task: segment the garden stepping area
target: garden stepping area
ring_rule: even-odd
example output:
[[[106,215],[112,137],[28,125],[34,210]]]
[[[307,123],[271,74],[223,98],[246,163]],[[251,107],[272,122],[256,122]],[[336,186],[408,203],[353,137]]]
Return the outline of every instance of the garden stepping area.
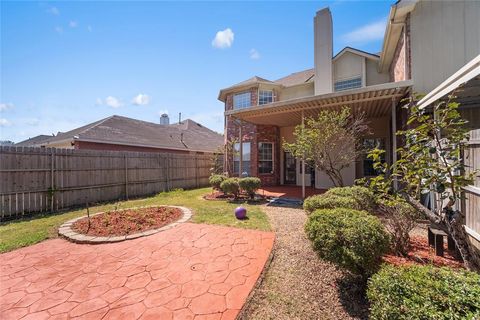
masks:
[[[185,223],[174,228],[146,237],[117,243],[93,245],[77,244],[61,239],[48,240],[38,244],[0,255],[0,319],[197,319],[235,319],[260,275],[273,247],[274,233],[202,224]]]

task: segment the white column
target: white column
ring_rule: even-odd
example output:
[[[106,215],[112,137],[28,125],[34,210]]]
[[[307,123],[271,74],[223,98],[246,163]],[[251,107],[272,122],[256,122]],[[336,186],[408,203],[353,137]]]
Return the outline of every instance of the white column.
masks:
[[[243,142],[242,135],[243,137],[242,130],[242,124],[240,120],[238,121],[239,125],[239,164],[239,175],[240,179],[242,177],[243,163]]]
[[[391,145],[392,151],[392,164],[394,164],[397,160],[397,151],[396,153],[397,148],[396,129],[396,100],[393,96],[392,98],[391,113],[391,120],[392,126],[391,124],[392,143],[392,147]],[[395,191],[398,187],[398,182],[396,177],[395,176],[393,181],[394,185]]]
[[[302,160],[302,164],[301,162],[302,168],[302,197],[304,200],[306,195],[305,192],[305,161],[303,156]],[[303,132],[304,122],[304,112],[302,109],[302,130]]]

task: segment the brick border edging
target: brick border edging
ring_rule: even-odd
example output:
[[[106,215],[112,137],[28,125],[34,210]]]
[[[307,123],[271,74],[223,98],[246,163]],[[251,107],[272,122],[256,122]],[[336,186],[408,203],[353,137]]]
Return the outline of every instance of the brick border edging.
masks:
[[[60,226],[58,230],[58,235],[72,242],[80,244],[99,244],[120,242],[122,241],[134,239],[147,236],[170,229],[190,219],[192,215],[192,211],[186,207],[165,205],[166,206],[145,206],[121,209],[120,211],[145,208],[164,207],[176,208],[181,210],[183,214],[181,218],[169,224],[162,227],[124,236],[112,236],[108,237],[98,236],[91,236],[75,232],[71,227],[76,221],[87,217],[88,216],[83,216],[67,221]],[[90,216],[94,216],[105,213],[103,212],[98,212]]]

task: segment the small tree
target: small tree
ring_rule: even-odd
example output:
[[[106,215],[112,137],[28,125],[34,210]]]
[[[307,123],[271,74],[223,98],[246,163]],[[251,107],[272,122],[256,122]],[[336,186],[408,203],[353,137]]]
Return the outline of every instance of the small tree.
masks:
[[[384,173],[370,180],[370,187],[386,199],[403,198],[415,208],[423,213],[432,223],[436,223],[452,236],[468,269],[480,270],[480,256],[470,243],[463,225],[465,217],[461,211],[455,209],[455,205],[462,197],[462,188],[472,183],[474,177],[478,172],[466,172],[462,156],[462,149],[466,146],[469,136],[466,121],[462,119],[458,110],[459,104],[453,101],[453,95],[446,101],[436,102],[433,106],[433,113],[429,113],[425,110],[418,107],[416,97],[412,97],[406,107],[411,112],[407,124],[413,128],[396,133],[404,138],[405,143],[404,147],[397,149],[398,160],[390,166],[381,162],[381,156],[385,151],[376,149],[371,151],[368,156],[374,160],[374,168]],[[421,196],[434,191],[437,196],[435,210],[430,210],[421,204]],[[390,187],[395,183],[399,187],[395,190]]]
[[[305,124],[296,126],[294,132],[295,142],[291,143],[283,142],[284,149],[290,152],[296,157],[314,164],[315,168],[326,173],[335,186],[344,186],[344,182],[342,176],[342,170],[350,166],[364,151],[361,141],[361,137],[368,132],[368,128],[364,115],[355,116],[351,115],[349,108],[345,107],[340,111],[333,111],[329,110],[321,111],[317,118],[306,118]]]

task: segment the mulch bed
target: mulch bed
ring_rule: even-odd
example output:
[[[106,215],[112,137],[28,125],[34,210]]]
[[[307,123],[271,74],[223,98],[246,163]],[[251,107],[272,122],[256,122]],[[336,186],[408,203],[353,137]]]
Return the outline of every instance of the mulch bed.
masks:
[[[154,229],[160,228],[177,220],[182,217],[182,212],[179,208],[163,207],[153,207],[149,208],[127,209],[126,210],[110,211],[90,217],[90,227],[87,217],[79,220],[73,224],[72,229],[77,232],[82,234],[94,236],[120,236],[132,234]]]
[[[233,196],[227,195],[220,191],[214,191],[214,192],[204,195],[203,199],[208,200],[218,200],[240,202],[246,202],[244,201],[253,202],[257,202],[262,203],[267,199],[260,195],[256,194],[255,198],[251,199],[248,195],[242,194],[240,194],[235,200]]]
[[[393,255],[387,255],[383,257],[383,260],[388,263],[398,266],[405,265],[411,265],[415,264],[420,265],[431,265],[439,267],[463,268],[463,264],[461,261],[457,260],[446,250],[444,252],[444,257],[436,256],[433,248],[428,245],[428,241],[426,237],[416,236],[412,236],[410,241],[411,247],[407,257],[400,257]]]

